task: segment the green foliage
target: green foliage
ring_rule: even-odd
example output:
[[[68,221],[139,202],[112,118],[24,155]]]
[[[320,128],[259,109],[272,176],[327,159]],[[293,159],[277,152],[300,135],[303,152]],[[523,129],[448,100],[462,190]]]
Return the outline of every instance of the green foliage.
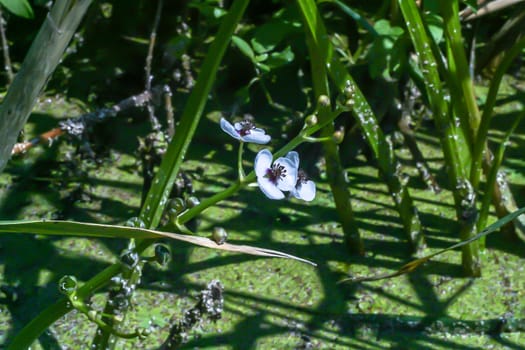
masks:
[[[194,291],[214,274],[227,280],[226,322],[208,329],[225,329],[226,341],[207,338],[205,330],[188,348],[225,344],[240,348],[261,346],[278,339],[271,347],[348,347],[357,338],[338,325],[333,331],[319,313],[341,316],[351,325],[406,327],[420,337],[428,319],[457,323],[465,314],[448,318],[448,301],[439,302],[441,283],[461,283],[457,248],[462,248],[462,264],[469,275],[480,275],[482,262],[497,261],[501,252],[479,256],[477,243],[489,234],[516,224],[525,209],[505,205],[496,191],[504,179],[498,172],[501,166],[511,166],[520,174],[519,156],[508,162],[504,152],[518,154],[520,138],[514,137],[524,113],[500,112],[497,97],[504,74],[513,68],[511,64],[523,51],[525,39],[511,39],[489,82],[487,97],[478,95],[481,83],[469,74],[470,55],[490,46],[492,38],[484,26],[466,27],[459,19],[459,10],[478,5],[473,1],[424,1],[421,9],[414,0],[357,2],[340,0],[281,2],[194,0],[186,2],[162,2],[113,0],[93,5],[53,75],[26,130],[30,146],[55,141],[39,135],[56,126],[57,119],[83,114],[87,110],[97,112],[69,121],[85,130],[31,158],[13,159],[0,184],[0,213],[10,221],[0,221],[1,245],[9,255],[14,240],[30,241],[55,263],[46,266],[30,248],[18,259],[43,273],[23,287],[34,297],[33,284],[63,292],[62,300],[53,295],[40,304],[51,305],[37,316],[34,311],[13,328],[10,349],[27,348],[49,327],[74,308],[83,318],[84,328],[97,327],[93,348],[109,348],[112,337],[135,338],[132,346],[143,347],[150,326],[161,328],[166,338],[189,306],[184,303],[186,290]],[[301,154],[301,165],[313,179],[319,179],[319,199],[304,206],[290,197],[279,206],[252,189],[263,176],[247,171],[261,147],[268,147],[276,160],[295,150]],[[8,31],[15,71],[20,75],[25,46],[36,34],[36,24],[49,24],[41,1],[30,2],[0,0],[0,4],[16,16],[8,16]],[[351,284],[335,284],[346,277],[353,282],[377,281],[413,272],[425,262],[431,271],[417,271],[395,286],[419,292],[423,306],[415,329],[412,306],[386,299],[409,300],[387,283],[356,288]],[[218,127],[221,118],[253,125],[273,136],[268,146],[232,142]],[[320,269],[295,268],[293,262],[249,261],[219,251],[292,259],[319,265]],[[106,260],[91,256],[77,260],[82,268],[63,263],[81,239],[87,244],[83,252],[108,250]],[[8,304],[18,283],[11,270],[25,271],[6,259],[2,288]],[[290,329],[275,321],[284,315],[298,325],[308,321],[309,333],[283,340]],[[119,110],[129,96],[149,96],[133,108]],[[487,28],[515,19],[512,13],[489,18]],[[144,69],[152,72],[152,90],[144,92]],[[489,158],[489,136],[499,142],[494,159]],[[491,198],[499,219],[488,227]],[[433,193],[423,187],[434,180],[445,191]],[[79,110],[59,109],[62,99],[75,103]],[[403,345],[397,334],[379,345]],[[517,96],[507,94],[515,110],[523,109]],[[157,12],[160,16],[156,36],[149,34]],[[404,265],[409,251],[422,257]],[[512,255],[513,264],[521,259],[510,247],[503,253]],[[45,108],[48,96],[54,96],[52,113]],[[156,293],[169,295],[170,303],[152,297]],[[256,341],[242,342],[254,328]],[[275,247],[268,249],[243,244],[255,240],[258,245]],[[86,259],[96,267],[84,273]],[[512,319],[507,323],[523,328],[523,322]],[[152,127],[154,118],[160,119],[160,130]],[[288,250],[316,262],[283,253]],[[506,238],[496,236],[498,250]],[[339,343],[326,340],[331,331]],[[505,269],[494,263],[485,270]],[[24,83],[24,93],[37,85]],[[212,249],[187,249],[186,244]],[[467,55],[468,42],[477,42]],[[269,329],[264,340],[260,335],[261,329]],[[10,112],[8,98],[1,107]],[[423,292],[433,295],[433,300],[424,299]],[[310,336],[321,340],[310,345]],[[30,22],[15,17],[37,18]],[[490,122],[504,115],[503,122]],[[124,315],[133,316],[127,325]]]
[[[29,0],[0,0],[0,5],[4,6],[7,10],[17,16],[22,17],[28,19],[34,19],[34,13],[32,8],[28,1]]]
[[[391,74],[399,73],[401,67],[406,61],[406,53],[404,37],[403,36],[404,32],[402,28],[397,26],[391,27],[390,23],[386,20],[380,20],[375,23],[374,28],[378,35],[374,37],[370,50],[368,54],[370,64],[369,65],[369,69],[371,77],[374,78],[381,76],[386,79],[392,79]]]

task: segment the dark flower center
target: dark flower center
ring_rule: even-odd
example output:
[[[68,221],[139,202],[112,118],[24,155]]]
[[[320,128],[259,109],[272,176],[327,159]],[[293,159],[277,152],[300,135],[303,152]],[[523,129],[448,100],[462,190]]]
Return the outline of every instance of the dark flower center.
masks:
[[[241,128],[238,130],[236,131],[238,132],[240,136],[245,136],[249,134],[250,134],[251,130],[255,129],[255,125],[250,121],[248,120],[244,120],[240,122]]]
[[[278,163],[274,163],[271,168],[267,169],[265,177],[266,177],[276,186],[279,180],[280,179],[286,177],[286,172],[287,172],[284,166],[283,166]]]
[[[308,178],[305,172],[301,169],[298,170],[297,178],[296,187],[303,185],[301,184],[306,184],[308,180]]]

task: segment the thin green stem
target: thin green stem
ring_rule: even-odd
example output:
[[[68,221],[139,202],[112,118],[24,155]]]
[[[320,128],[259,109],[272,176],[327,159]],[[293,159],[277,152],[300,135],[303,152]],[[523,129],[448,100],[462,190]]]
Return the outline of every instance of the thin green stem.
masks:
[[[244,176],[243,181],[237,181],[229,187],[213,196],[206,199],[196,206],[182,213],[177,219],[179,224],[184,224],[195,217],[206,209],[231,196],[249,184],[254,182],[256,179],[255,171],[252,170],[251,172]],[[291,140],[273,155],[275,159],[283,156],[297,147],[309,137],[327,124],[332,122],[342,111],[338,111],[330,114],[329,118],[321,123],[312,126],[304,129],[295,137]]]
[[[219,65],[230,42],[232,36],[250,0],[235,0],[224,18],[218,31],[203,62],[197,81],[189,97],[178,127],[178,133],[179,137],[175,137],[170,143],[157,173],[141,210],[140,217],[145,224],[147,228],[154,228],[158,226],[170,192],[177,177],[178,173],[201,117],[210,91],[218,70]]]
[[[8,347],[7,350],[11,350],[28,349],[35,340],[47,329],[62,316],[72,310],[71,306],[68,304],[69,300],[65,297],[47,308],[36,317],[18,333]],[[78,298],[84,298],[92,294],[107,284],[111,278],[117,275],[121,270],[121,266],[119,262],[108,267],[83,285],[77,291]]]
[[[470,171],[470,177],[473,184],[479,183],[481,177],[483,157],[483,154],[486,147],[487,137],[493,112],[494,106],[496,102],[497,95],[503,76],[514,60],[522,51],[525,47],[525,35],[507,52],[498,67],[491,81],[486,101],[484,105],[478,132],[473,149],[472,163]]]
[[[333,142],[333,138],[330,136],[326,136],[328,137],[322,137],[318,138],[314,137],[304,137],[304,141],[307,142],[311,143],[328,142]]]
[[[481,118],[477,104],[474,89],[474,85],[469,73],[469,69],[464,47],[463,46],[462,29],[459,20],[459,13],[458,0],[439,1],[444,19],[445,27],[445,34],[449,43],[454,64],[448,67],[455,67],[455,71],[450,72],[452,78],[458,80],[461,90],[463,98],[456,96],[458,100],[456,103],[465,103],[468,114],[468,120],[471,139],[475,139],[477,134]]]
[[[238,157],[238,177],[240,182],[242,182],[245,176],[245,175],[242,162],[243,162],[243,154],[244,142],[242,141],[241,140],[239,144]]]
[[[328,73],[327,68],[329,48],[329,41],[321,17],[313,0],[297,0],[298,7],[303,21],[310,60],[314,93],[318,102],[318,114],[321,121],[329,119],[331,112],[329,101],[330,94]],[[350,251],[360,254],[364,253],[364,247],[353,213],[350,194],[346,181],[344,172],[339,155],[338,145],[333,142],[324,142],[323,147],[329,184],[333,195],[337,212],[341,221],[346,242]],[[328,123],[321,131],[321,138],[333,137],[334,129],[333,123]]]
[[[525,108],[519,115],[505,135],[500,145],[496,154],[489,173],[487,179],[479,217],[477,225],[477,230],[480,231],[484,229],[487,222],[490,204],[492,199],[493,192],[492,190],[496,183],[498,172],[502,163],[505,150],[510,138],[521,121],[525,116]],[[484,246],[485,238],[483,237],[480,241],[480,245]]]

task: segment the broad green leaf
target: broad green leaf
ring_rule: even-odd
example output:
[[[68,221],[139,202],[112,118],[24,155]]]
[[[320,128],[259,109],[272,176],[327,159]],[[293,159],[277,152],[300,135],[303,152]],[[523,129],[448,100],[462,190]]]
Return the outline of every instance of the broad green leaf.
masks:
[[[253,62],[255,62],[255,55],[252,49],[248,43],[243,39],[239,37],[234,35],[233,37],[232,35],[232,43],[246,56]]]
[[[300,29],[292,23],[279,20],[275,20],[267,23],[257,29],[255,33],[253,38],[251,39],[251,43],[255,51],[259,54],[266,53],[275,49],[278,44],[285,38],[291,34],[291,33],[299,31]]]
[[[17,16],[25,18],[30,19],[34,18],[34,14],[32,8],[27,0],[0,0],[0,4],[6,8],[10,12]]]
[[[277,251],[244,245],[238,245],[226,243],[222,244],[218,244],[214,241],[208,238],[153,230],[142,228],[113,225],[53,220],[47,220],[45,221],[0,221],[0,232],[7,233],[37,234],[44,235],[72,236],[89,237],[124,238],[128,239],[169,238],[208,248],[259,256],[271,257],[288,258],[311,264],[316,266],[316,264],[307,260]]]
[[[275,52],[271,53],[268,58],[265,62],[270,68],[276,68],[289,63],[292,62],[295,56],[290,46],[287,46],[283,51]]]
[[[447,248],[421,258],[412,261],[404,265],[398,270],[392,273],[381,274],[375,276],[353,277],[342,280],[338,283],[349,282],[354,282],[373,281],[390,278],[402,275],[413,271],[420,266],[434,257],[450,250],[456,249],[471,243],[496,231],[503,226],[512,221],[525,212],[525,207],[524,207],[500,219],[486,228],[476,235],[467,240],[462,241]]]
[[[190,7],[198,9],[198,10],[204,17],[212,19],[218,19],[222,17],[227,14],[227,11],[217,6],[215,6],[203,3],[193,2],[191,2],[187,5]]]
[[[400,60],[405,58],[402,53],[406,51],[398,46],[404,41],[398,39],[404,34],[403,28],[391,26],[389,21],[385,20],[378,20],[374,27],[379,36],[375,37],[368,54],[369,63],[369,71],[372,78],[382,76],[387,79],[391,79],[391,73],[400,67],[401,63]]]

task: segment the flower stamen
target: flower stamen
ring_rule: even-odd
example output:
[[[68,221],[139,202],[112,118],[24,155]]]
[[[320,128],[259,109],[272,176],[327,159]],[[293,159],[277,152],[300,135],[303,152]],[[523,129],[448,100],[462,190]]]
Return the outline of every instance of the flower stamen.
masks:
[[[299,169],[298,172],[297,176],[297,180],[296,187],[302,184],[306,184],[307,183],[309,179],[306,173],[301,169]]]
[[[287,171],[284,166],[278,163],[274,163],[271,167],[271,168],[267,169],[265,177],[267,177],[273,184],[277,185],[278,181],[286,177],[286,173]]]
[[[244,120],[240,122],[239,121],[240,127],[240,129],[237,129],[237,131],[241,137],[248,135],[251,133],[251,130],[255,129],[255,125],[250,121],[248,120]]]

